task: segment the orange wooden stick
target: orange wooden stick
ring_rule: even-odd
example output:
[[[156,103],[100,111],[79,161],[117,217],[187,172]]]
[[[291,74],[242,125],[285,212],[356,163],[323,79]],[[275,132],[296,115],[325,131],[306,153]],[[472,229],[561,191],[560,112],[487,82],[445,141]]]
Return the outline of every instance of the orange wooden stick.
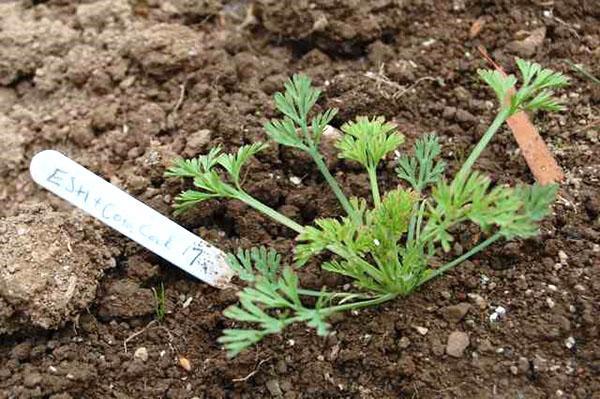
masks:
[[[508,118],[507,123],[511,130],[534,177],[539,184],[544,185],[552,183],[560,183],[564,178],[564,174],[557,162],[537,130],[525,112],[520,111]],[[484,58],[497,70],[506,76],[505,71],[491,58],[483,47],[479,46],[478,49]]]

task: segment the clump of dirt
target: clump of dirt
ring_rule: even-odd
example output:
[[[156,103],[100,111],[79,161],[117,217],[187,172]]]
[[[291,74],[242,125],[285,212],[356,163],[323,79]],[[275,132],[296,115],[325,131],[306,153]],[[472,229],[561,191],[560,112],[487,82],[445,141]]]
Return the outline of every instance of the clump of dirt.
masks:
[[[104,270],[116,266],[111,251],[105,244],[96,226],[91,225],[80,217],[69,213],[52,211],[48,206],[32,205],[21,209],[18,215],[0,219],[0,334],[12,333],[16,331],[25,331],[32,328],[55,329],[72,320],[94,300],[99,279],[102,277]]]
[[[307,2],[303,1],[288,3],[272,0],[258,0],[256,9],[257,15],[261,18],[262,26],[272,34],[285,39],[306,43],[307,48],[313,44],[322,49],[331,52],[352,55],[364,53],[367,45],[381,38],[391,39],[399,30],[400,25],[405,22],[406,12],[411,6],[411,1],[396,1],[388,0],[372,2],[319,0]]]

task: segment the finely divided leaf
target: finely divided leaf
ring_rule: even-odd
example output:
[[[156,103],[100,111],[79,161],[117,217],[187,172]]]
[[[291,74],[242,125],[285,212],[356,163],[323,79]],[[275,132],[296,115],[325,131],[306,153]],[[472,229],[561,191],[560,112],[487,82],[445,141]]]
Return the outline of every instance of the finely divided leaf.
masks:
[[[267,145],[260,142],[249,145],[244,145],[239,148],[236,154],[224,154],[218,159],[218,163],[228,172],[234,184],[239,187],[240,183],[240,174],[242,166],[253,156],[267,147]]]
[[[222,155],[220,147],[215,147],[210,150],[208,154],[199,156],[199,157],[191,159],[180,159],[175,161],[173,166],[167,169],[164,176],[171,177],[195,177],[203,173],[210,171],[217,163]]]
[[[343,125],[341,129],[345,134],[338,142],[336,146],[340,151],[339,157],[359,162],[367,169],[375,168],[378,164],[388,153],[393,151],[404,142],[404,137],[400,134],[395,132],[395,126],[390,123],[386,123],[384,117],[376,117],[370,120],[365,117],[358,117],[355,122],[349,122]]]
[[[509,95],[512,88],[513,90],[517,81],[515,75],[510,75],[506,76],[500,72],[495,70],[486,70],[478,69],[478,74],[485,83],[492,88],[496,95],[501,105],[504,106],[508,95]]]
[[[445,168],[445,162],[435,160],[441,152],[441,148],[439,144],[438,139],[434,134],[428,134],[416,140],[414,148],[414,155],[410,157],[402,154],[398,159],[398,166],[396,170],[398,177],[410,183],[417,192],[421,192],[428,184],[436,184],[442,175]]]

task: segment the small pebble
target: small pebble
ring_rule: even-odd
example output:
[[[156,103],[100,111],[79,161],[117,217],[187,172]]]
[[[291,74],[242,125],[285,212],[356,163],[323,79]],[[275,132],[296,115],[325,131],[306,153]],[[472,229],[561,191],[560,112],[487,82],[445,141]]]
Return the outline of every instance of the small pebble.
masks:
[[[561,263],[565,264],[568,258],[568,255],[562,250],[561,249],[558,253],[558,257],[559,257]]]
[[[575,345],[576,341],[575,341],[574,337],[570,336],[565,340],[565,345],[568,349],[572,349]]]
[[[555,303],[552,298],[548,297],[546,298],[546,302],[547,306],[551,309],[554,308],[555,304]]]
[[[410,343],[410,339],[408,337],[402,336],[404,337],[401,337],[398,343],[398,345],[401,349],[405,349],[409,347],[411,342]]]
[[[505,316],[506,312],[506,310],[504,307],[500,306],[499,305],[489,317],[490,322],[496,322],[498,321]]]
[[[185,309],[186,308],[190,305],[193,300],[193,297],[189,297],[183,302],[182,307],[183,308]]]
[[[469,336],[467,333],[460,331],[454,331],[449,335],[446,347],[446,353],[451,356],[457,358],[462,356],[464,351],[470,344]]]
[[[146,362],[148,359],[148,352],[146,348],[144,347],[138,347],[134,353],[133,357],[142,361],[142,362]]]
[[[518,361],[518,366],[519,370],[523,373],[527,373],[530,367],[530,363],[528,359],[525,357],[520,357]]]
[[[479,294],[469,293],[468,295],[469,299],[470,299],[482,310],[487,308],[487,301],[481,296]]]
[[[181,367],[185,370],[189,372],[192,369],[190,361],[186,358],[182,356],[179,356],[178,358],[178,362]]]
[[[415,329],[418,333],[422,335],[426,335],[428,331],[428,329],[424,327],[418,326],[414,326]]]
[[[274,379],[273,379],[266,381],[266,386],[272,396],[277,397],[281,397],[283,394],[279,381]]]
[[[289,179],[291,183],[295,184],[296,185],[300,185],[302,183],[302,179],[296,176],[291,176]]]
[[[517,375],[519,371],[518,367],[514,365],[510,366],[510,371],[513,375]]]

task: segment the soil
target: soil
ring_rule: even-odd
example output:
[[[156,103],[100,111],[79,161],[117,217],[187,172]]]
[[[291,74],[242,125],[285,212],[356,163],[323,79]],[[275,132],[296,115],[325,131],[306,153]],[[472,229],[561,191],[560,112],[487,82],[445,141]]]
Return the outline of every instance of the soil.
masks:
[[[79,267],[78,276],[90,267],[82,293],[56,321],[23,325],[0,341],[0,398],[339,398],[600,398],[600,336],[597,315],[600,310],[600,146],[598,126],[600,87],[568,65],[567,60],[600,77],[600,9],[594,0],[537,1],[319,0],[308,2],[189,0],[106,0],[77,2],[53,0],[0,2],[0,211],[3,242],[16,242],[33,252],[0,263],[3,268],[60,261]],[[73,215],[72,207],[33,184],[26,167],[37,151],[54,147],[163,213],[171,216],[173,198],[185,184],[163,178],[164,169],[177,155],[196,156],[219,144],[228,150],[265,138],[262,124],[275,114],[271,96],[293,72],[306,72],[324,92],[318,106],[341,108],[334,127],[358,115],[384,115],[398,125],[409,143],[426,131],[440,134],[446,160],[454,171],[493,118],[493,96],[476,78],[476,69],[486,65],[475,49],[482,44],[509,73],[518,54],[570,75],[573,83],[563,96],[569,111],[532,119],[567,175],[551,218],[544,222],[539,238],[498,244],[412,295],[377,308],[346,314],[334,320],[334,334],[324,339],[300,325],[267,340],[230,361],[215,340],[229,323],[220,312],[237,299],[233,290],[220,291],[197,281],[123,237],[83,217]],[[340,210],[308,159],[288,149],[273,145],[252,164],[244,185],[253,195],[304,224],[316,217],[338,215]],[[174,219],[225,250],[266,244],[286,254],[292,250],[294,234],[237,202],[214,200]],[[508,129],[501,130],[477,165],[500,184],[534,181]],[[350,164],[339,162],[329,147],[328,162],[345,189],[354,196],[367,194],[366,176]],[[304,286],[315,287],[344,283],[310,265],[301,275]],[[167,315],[162,322],[154,321],[153,287],[165,286]],[[72,261],[53,237],[64,231],[82,250],[80,259]],[[381,171],[381,183],[388,188],[396,184],[391,160]],[[32,227],[31,243],[15,236],[16,219]],[[467,233],[453,250],[460,253],[473,238]],[[21,208],[25,202],[38,204],[36,217]],[[297,186],[289,178],[302,178]]]

